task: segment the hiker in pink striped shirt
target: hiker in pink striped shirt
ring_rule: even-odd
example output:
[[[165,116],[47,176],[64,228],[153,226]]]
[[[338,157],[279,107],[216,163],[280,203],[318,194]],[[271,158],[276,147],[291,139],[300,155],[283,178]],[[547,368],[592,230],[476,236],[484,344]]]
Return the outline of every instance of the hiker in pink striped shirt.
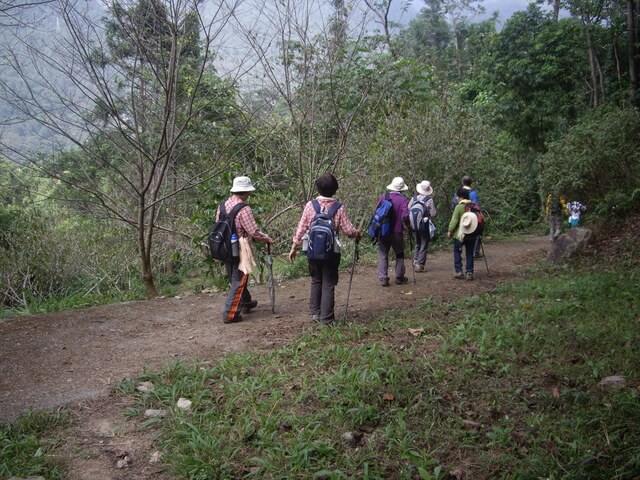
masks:
[[[315,185],[319,195],[305,205],[302,215],[293,238],[293,243],[289,256],[290,262],[294,261],[297,255],[297,248],[304,244],[305,236],[307,236],[318,211],[325,213],[335,210],[331,223],[336,236],[340,233],[344,233],[348,237],[359,241],[362,235],[353,225],[347,215],[344,206],[332,198],[338,190],[338,181],[331,173],[325,173],[316,180]],[[337,247],[323,260],[313,259],[311,254],[307,253],[311,278],[311,289],[309,305],[309,313],[312,319],[322,324],[331,324],[335,319],[334,309],[335,301],[335,288],[338,282],[340,261],[339,242],[336,238]]]

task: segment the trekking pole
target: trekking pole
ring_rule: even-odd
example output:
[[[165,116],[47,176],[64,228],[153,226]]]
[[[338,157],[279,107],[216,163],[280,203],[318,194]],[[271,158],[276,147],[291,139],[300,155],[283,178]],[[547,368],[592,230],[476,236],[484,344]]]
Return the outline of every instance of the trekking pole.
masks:
[[[355,243],[352,266],[350,274],[350,278],[349,282],[345,307],[344,318],[345,322],[348,318],[348,309],[350,294],[355,268],[356,263],[359,258],[359,241],[361,240],[356,240]],[[365,221],[366,221],[366,217],[362,217],[358,225],[357,230],[361,232]]]
[[[409,234],[410,252],[410,259],[412,267],[413,277],[413,283],[415,286],[416,282],[416,275],[415,268],[413,250],[413,234],[410,229],[409,231],[408,229]]]
[[[273,259],[271,253],[271,245],[267,243],[267,263],[269,274],[269,294],[272,314],[275,314],[275,283],[273,273]]]
[[[487,271],[487,276],[491,276],[491,273],[489,269],[486,255],[484,249],[483,243],[481,240],[480,244],[485,264]]]
[[[359,241],[356,241],[353,256],[353,260],[351,268],[350,277],[347,293],[345,308],[344,316],[345,322],[348,318],[348,310],[350,295],[351,288],[355,269],[356,263],[359,258],[359,251],[358,249],[359,245]]]

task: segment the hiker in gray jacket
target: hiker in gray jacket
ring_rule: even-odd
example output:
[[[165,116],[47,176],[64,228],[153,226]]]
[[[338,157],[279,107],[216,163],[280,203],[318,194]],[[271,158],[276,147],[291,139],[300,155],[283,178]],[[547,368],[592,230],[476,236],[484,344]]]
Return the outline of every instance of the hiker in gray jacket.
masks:
[[[434,192],[430,182],[425,180],[415,186],[418,194],[409,201],[409,210],[411,213],[413,207],[419,204],[424,205],[423,209],[424,213],[423,221],[426,225],[426,229],[423,230],[416,227],[414,230],[416,245],[413,260],[414,272],[426,272],[425,267],[428,247],[430,240],[430,236],[428,224],[428,219],[432,219],[436,214],[436,209],[434,201],[432,197]]]

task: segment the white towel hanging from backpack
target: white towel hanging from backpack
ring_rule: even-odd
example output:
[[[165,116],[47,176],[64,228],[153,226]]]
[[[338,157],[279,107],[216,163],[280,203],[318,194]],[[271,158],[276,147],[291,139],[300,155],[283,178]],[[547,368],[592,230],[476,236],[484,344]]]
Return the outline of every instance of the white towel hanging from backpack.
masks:
[[[253,269],[257,265],[254,259],[250,241],[247,237],[240,237],[239,242],[239,256],[240,260],[238,269],[244,273],[244,274],[249,275]]]

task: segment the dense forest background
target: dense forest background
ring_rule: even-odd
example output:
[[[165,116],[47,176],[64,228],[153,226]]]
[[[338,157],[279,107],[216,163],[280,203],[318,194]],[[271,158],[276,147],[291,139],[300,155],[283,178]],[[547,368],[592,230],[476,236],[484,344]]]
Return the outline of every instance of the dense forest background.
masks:
[[[248,174],[259,188],[250,200],[262,228],[276,239],[275,252],[286,252],[303,204],[314,195],[313,182],[320,173],[333,172],[340,181],[339,195],[357,226],[363,226],[392,176],[401,175],[411,186],[427,178],[434,185],[440,230],[448,222],[450,197],[463,174],[471,174],[491,217],[491,231],[512,234],[541,224],[542,200],[551,191],[585,202],[593,228],[610,228],[640,203],[640,123],[638,85],[640,2],[636,0],[571,0],[535,5],[512,15],[498,31],[496,14],[478,23],[471,20],[484,8],[478,0],[426,0],[417,16],[404,26],[389,20],[394,0],[244,1],[129,0],[109,2],[54,0],[26,4],[4,3],[0,13],[2,39],[0,70],[0,303],[3,309],[30,311],[57,306],[157,295],[190,283],[195,290],[225,282],[221,266],[208,260],[205,239],[217,206],[227,195],[234,175]],[[302,261],[281,271],[282,276],[305,271]]]

